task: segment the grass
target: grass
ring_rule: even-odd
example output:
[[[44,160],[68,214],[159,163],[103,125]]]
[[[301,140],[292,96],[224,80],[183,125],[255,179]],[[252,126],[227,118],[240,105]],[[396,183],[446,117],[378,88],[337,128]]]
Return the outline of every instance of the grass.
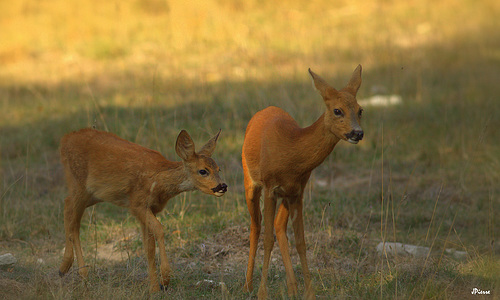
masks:
[[[254,113],[270,104],[285,108],[303,127],[313,122],[324,110],[320,98],[312,88],[307,72],[308,66],[340,89],[360,62],[363,66],[363,82],[358,99],[378,94],[399,94],[404,102],[397,107],[366,106],[363,121],[365,139],[357,146],[340,143],[326,161],[314,172],[305,195],[305,221],[308,257],[318,298],[354,298],[373,299],[424,298],[451,299],[473,297],[472,289],[490,290],[495,298],[500,288],[498,228],[500,165],[500,107],[495,96],[499,93],[500,41],[497,18],[500,8],[496,1],[357,1],[291,1],[287,6],[257,1],[167,1],[152,0],[67,2],[25,0],[0,4],[2,32],[0,84],[0,254],[13,253],[19,261],[15,266],[0,270],[0,294],[6,298],[149,298],[139,225],[126,211],[104,203],[87,210],[82,226],[82,241],[86,262],[91,268],[89,281],[83,282],[75,271],[61,280],[57,274],[64,244],[62,209],[66,192],[57,149],[61,136],[70,131],[93,125],[158,151],[175,161],[174,140],[180,130],[185,128],[199,145],[222,127],[222,135],[214,156],[231,191],[219,200],[194,192],[173,198],[159,217],[165,229],[168,256],[175,272],[166,298],[249,298],[242,290],[246,268],[249,218],[244,199],[240,154],[246,124]],[[433,248],[428,258],[378,256],[374,248],[380,241],[395,241]],[[268,284],[272,298],[286,298],[285,272],[276,245]],[[290,248],[299,283],[299,293],[303,293],[302,276],[295,247]],[[469,253],[465,260],[457,260],[443,250],[451,248]],[[263,249],[259,250],[255,280],[259,280]],[[161,293],[150,297],[163,298]]]

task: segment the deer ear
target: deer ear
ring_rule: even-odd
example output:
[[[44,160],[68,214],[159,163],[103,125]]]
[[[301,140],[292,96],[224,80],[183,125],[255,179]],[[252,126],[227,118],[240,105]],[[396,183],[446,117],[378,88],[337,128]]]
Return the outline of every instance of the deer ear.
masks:
[[[219,136],[221,132],[221,129],[219,129],[218,133],[207,142],[201,149],[198,153],[200,155],[211,157],[216,147],[216,144]]]
[[[315,88],[316,88],[323,98],[325,100],[328,98],[335,97],[335,96],[338,92],[325,81],[325,80],[315,73],[309,68],[308,70],[312,79],[313,84]]]
[[[175,150],[176,148],[176,153],[184,160],[188,160],[194,156],[195,154],[195,146],[193,141],[189,135],[185,130],[182,130],[179,134],[177,138],[176,145]]]
[[[361,76],[362,70],[362,66],[358,65],[356,69],[355,69],[349,82],[345,88],[343,89],[345,90],[354,96],[356,96],[357,93],[360,87],[362,81]]]

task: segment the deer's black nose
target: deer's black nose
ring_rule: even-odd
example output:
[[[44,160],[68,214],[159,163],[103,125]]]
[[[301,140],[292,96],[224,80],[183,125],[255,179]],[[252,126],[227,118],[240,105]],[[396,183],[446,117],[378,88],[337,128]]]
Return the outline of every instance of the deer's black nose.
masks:
[[[362,140],[364,136],[364,132],[362,131],[355,131],[355,136],[357,140]]]
[[[346,138],[349,140],[353,140],[358,141],[363,139],[364,133],[362,130],[352,130],[350,133],[346,134]]]
[[[227,192],[227,190],[228,186],[224,183],[220,184],[216,187],[211,190],[215,193],[223,193]]]

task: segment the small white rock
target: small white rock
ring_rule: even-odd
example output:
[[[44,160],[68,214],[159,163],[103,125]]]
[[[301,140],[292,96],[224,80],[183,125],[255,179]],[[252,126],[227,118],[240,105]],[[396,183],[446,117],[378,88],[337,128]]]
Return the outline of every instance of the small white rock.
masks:
[[[455,249],[451,248],[447,249],[445,249],[445,252],[452,257],[459,260],[465,260],[467,257],[468,253],[465,251],[459,251]]]
[[[427,247],[425,247],[412,245],[399,243],[395,242],[385,242],[387,243],[380,242],[376,248],[379,255],[385,255],[386,252],[389,255],[412,255],[418,257],[426,257],[431,249]]]
[[[12,265],[16,263],[17,263],[17,259],[10,253],[5,253],[7,254],[0,255],[0,266],[7,266]]]
[[[402,103],[402,97],[399,95],[393,94],[391,95],[375,95],[365,99],[361,99],[357,102],[362,106],[391,106],[398,105]]]
[[[198,287],[210,288],[212,289],[218,287],[222,287],[223,289],[227,289],[227,288],[224,282],[217,282],[212,280],[204,279],[205,280],[198,281],[195,285]]]

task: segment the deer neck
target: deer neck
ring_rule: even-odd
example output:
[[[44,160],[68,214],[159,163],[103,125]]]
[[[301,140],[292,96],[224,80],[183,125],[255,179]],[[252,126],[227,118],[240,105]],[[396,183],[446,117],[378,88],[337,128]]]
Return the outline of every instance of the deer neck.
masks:
[[[170,198],[175,196],[183,192],[188,191],[195,190],[194,186],[187,173],[182,162],[177,162],[173,163],[173,164],[169,162],[169,164],[163,168],[157,173],[155,182],[159,185],[158,188],[160,188],[164,197]]]
[[[339,139],[326,128],[324,120],[325,116],[324,113],[318,120],[308,127],[300,129],[298,132],[297,139],[294,148],[297,152],[297,166],[304,172],[310,172],[322,163],[331,152],[339,141]]]

